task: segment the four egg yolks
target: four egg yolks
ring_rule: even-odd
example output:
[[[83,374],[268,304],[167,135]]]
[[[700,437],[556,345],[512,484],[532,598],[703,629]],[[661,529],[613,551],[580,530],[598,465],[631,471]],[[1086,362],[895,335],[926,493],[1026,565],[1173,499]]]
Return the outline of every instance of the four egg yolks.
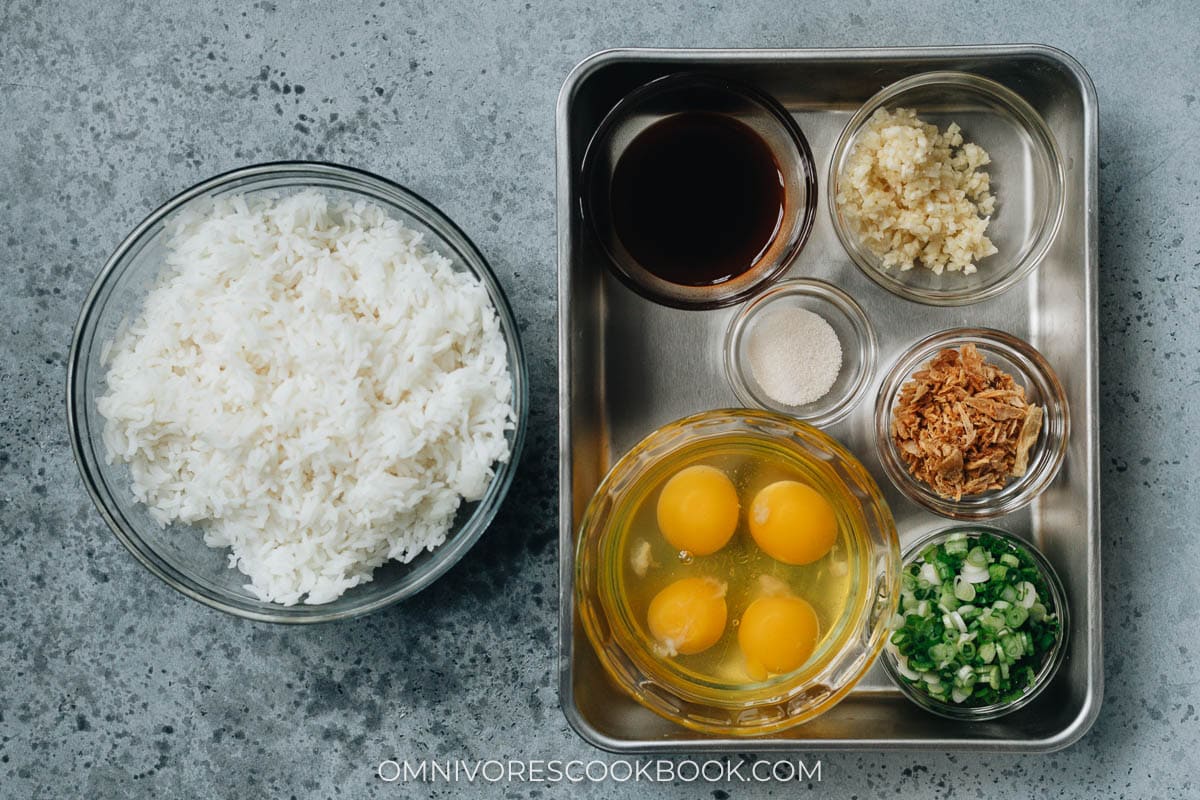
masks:
[[[738,626],[738,642],[746,662],[747,675],[756,680],[765,680],[770,674],[785,674],[798,668],[810,657],[816,646],[819,628],[817,615],[811,604],[801,598],[789,595],[760,597],[748,606]]]
[[[736,489],[725,473],[718,469],[707,465],[694,465],[681,470],[669,479],[661,491],[657,506],[657,522],[664,537],[675,549],[699,556],[709,555],[718,551],[729,541],[738,525],[740,505]]]
[[[751,505],[748,517],[749,529],[758,546],[774,559],[790,565],[803,565],[813,563],[827,554],[835,542],[837,531],[837,519],[832,506],[821,494],[810,486],[796,481],[785,480],[773,483],[758,492]]]
[[[741,505],[733,483],[722,470],[706,465],[693,465],[678,472],[667,481],[659,496],[656,513],[662,535],[675,549],[699,556],[711,555],[725,546],[737,529]],[[748,528],[757,545],[772,558],[789,565],[811,564],[827,554],[836,540],[837,520],[831,504],[820,493],[808,485],[786,479],[770,484],[756,494],[748,514]],[[746,609],[738,625],[738,643],[745,659],[747,673],[754,681],[795,670],[811,656],[818,640],[819,622],[813,606],[802,598],[781,593],[757,598]],[[648,629],[668,656],[697,654],[716,644],[723,636],[727,619],[726,586],[711,577],[680,578],[658,592],[648,607]]]
[[[677,580],[660,591],[651,601],[648,612],[648,622],[651,633],[669,657],[678,654],[690,655],[702,652],[716,643],[723,635],[727,618],[727,609],[725,599],[725,586],[714,579],[696,577]]]

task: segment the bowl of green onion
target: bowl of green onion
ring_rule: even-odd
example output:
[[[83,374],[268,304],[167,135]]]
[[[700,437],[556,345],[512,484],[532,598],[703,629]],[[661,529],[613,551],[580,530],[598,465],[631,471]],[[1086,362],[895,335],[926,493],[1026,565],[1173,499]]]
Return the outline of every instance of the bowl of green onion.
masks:
[[[1063,586],[1045,556],[1023,539],[1002,529],[979,525],[961,525],[935,531],[912,545],[905,553],[899,607],[884,649],[883,664],[899,688],[915,703],[936,714],[959,720],[988,720],[1007,714],[1030,703],[1049,683],[1064,658],[1068,616]]]

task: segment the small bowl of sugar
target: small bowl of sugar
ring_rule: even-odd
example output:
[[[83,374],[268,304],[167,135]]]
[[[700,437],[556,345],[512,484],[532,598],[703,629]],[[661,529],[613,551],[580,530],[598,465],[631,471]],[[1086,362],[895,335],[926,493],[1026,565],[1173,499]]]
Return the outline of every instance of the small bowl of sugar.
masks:
[[[730,322],[725,341],[726,374],[733,390],[743,405],[781,412],[819,427],[830,425],[845,417],[862,398],[874,372],[877,354],[876,334],[860,305],[844,291],[826,282],[813,279],[784,280],[747,303]]]

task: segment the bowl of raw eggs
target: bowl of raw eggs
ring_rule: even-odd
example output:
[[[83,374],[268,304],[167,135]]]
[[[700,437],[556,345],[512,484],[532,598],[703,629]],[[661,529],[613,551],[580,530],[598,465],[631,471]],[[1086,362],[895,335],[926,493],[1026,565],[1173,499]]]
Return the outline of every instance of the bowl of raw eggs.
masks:
[[[742,409],[709,411],[663,426],[634,447],[612,467],[584,513],[577,542],[576,600],[583,626],[607,674],[634,699],[662,716],[694,730],[717,735],[753,736],[777,731],[808,721],[834,706],[864,674],[880,652],[898,595],[900,560],[895,523],[876,483],[851,453],[818,428],[772,412]]]

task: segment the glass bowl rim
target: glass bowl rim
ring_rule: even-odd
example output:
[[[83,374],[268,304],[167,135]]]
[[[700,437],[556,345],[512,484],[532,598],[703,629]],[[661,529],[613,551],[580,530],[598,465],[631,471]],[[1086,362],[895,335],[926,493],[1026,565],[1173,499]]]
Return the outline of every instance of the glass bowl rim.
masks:
[[[828,433],[810,424],[771,410],[752,408],[720,408],[696,413],[664,424],[643,438],[616,461],[598,485],[576,529],[572,595],[587,639],[607,675],[641,705],[674,723],[701,733],[750,737],[764,735],[803,724],[837,705],[869,671],[887,640],[887,623],[897,607],[901,568],[899,533],[883,492],[857,456]],[[869,639],[854,650],[847,646],[859,640],[851,635],[842,648],[831,652],[819,671],[805,683],[784,682],[768,686],[777,694],[755,697],[727,704],[715,699],[698,697],[687,685],[665,680],[656,672],[644,673],[634,682],[614,663],[603,638],[604,631],[595,629],[591,618],[599,613],[607,627],[613,624],[599,599],[584,596],[586,564],[600,557],[585,554],[588,543],[600,535],[586,536],[598,511],[597,503],[610,495],[613,484],[629,478],[629,466],[664,439],[682,434],[698,425],[724,422],[744,425],[754,421],[766,421],[832,446],[832,450],[865,479],[867,492],[874,500],[872,511],[879,518],[881,543],[868,538],[868,584],[860,612],[847,622],[847,632],[862,628],[869,630]],[[723,711],[772,708],[795,701],[796,694],[836,666],[841,658],[854,667],[849,678],[833,687],[816,705],[795,714],[744,727],[669,713],[664,707],[657,691],[644,690],[646,684],[699,707]],[[621,654],[635,663],[643,657],[634,657],[618,644]],[[670,450],[679,449],[679,442],[669,443]]]
[[[889,84],[865,101],[843,128],[833,147],[826,178],[827,206],[836,236],[849,257],[866,277],[889,292],[908,301],[936,306],[951,307],[975,304],[1004,293],[1031,274],[1044,259],[1057,239],[1066,209],[1065,169],[1062,154],[1052,130],[1041,115],[1019,94],[998,81],[970,72],[951,70],[940,70],[915,74]],[[887,105],[906,92],[940,84],[984,95],[1008,107],[1034,142],[1044,151],[1050,168],[1051,215],[1034,237],[1034,245],[1022,260],[1014,262],[1007,274],[990,285],[951,292],[918,289],[884,272],[867,257],[859,240],[843,223],[837,204],[837,188],[843,165],[858,134],[876,110]]]
[[[280,624],[312,624],[361,617],[413,596],[431,585],[463,558],[492,523],[512,485],[523,450],[529,414],[529,393],[527,364],[520,332],[508,298],[486,258],[461,228],[432,203],[405,186],[363,169],[324,161],[285,160],[258,163],[228,170],[184,189],[154,209],[123,238],[96,275],[83,302],[72,334],[65,385],[68,434],[75,463],[90,499],[112,533],[143,567],[180,593],[207,606],[240,618]],[[85,409],[76,394],[82,391],[86,353],[82,347],[103,307],[99,300],[129,256],[156,226],[193,201],[232,185],[292,177],[295,182],[280,189],[304,187],[306,177],[337,191],[368,197],[366,187],[389,198],[383,203],[413,217],[462,258],[465,268],[481,281],[493,302],[505,341],[513,387],[512,398],[515,419],[509,459],[496,470],[483,498],[462,525],[450,531],[445,542],[430,554],[429,568],[417,580],[369,602],[330,611],[330,604],[284,606],[252,598],[220,597],[195,582],[191,576],[162,560],[115,504],[109,509],[110,492],[90,445],[83,437]]]
[[[730,321],[727,327],[723,345],[726,377],[735,395],[747,406],[784,414],[817,427],[825,427],[844,419],[862,400],[875,375],[878,355],[878,338],[874,327],[862,306],[849,293],[829,282],[815,278],[799,277],[780,281],[748,300]],[[800,407],[785,406],[753,391],[744,366],[737,356],[738,344],[746,333],[746,326],[755,315],[760,314],[772,303],[793,295],[813,298],[833,307],[849,320],[855,333],[859,351],[864,353],[855,380],[837,400],[819,413],[805,416],[796,412]]]
[[[731,306],[748,299],[783,275],[805,247],[813,232],[819,199],[817,167],[809,142],[798,122],[776,98],[750,84],[696,69],[683,69],[662,75],[640,84],[621,97],[604,115],[586,144],[579,169],[581,187],[579,207],[581,215],[592,230],[614,276],[638,295],[657,304],[685,310],[709,310]],[[645,100],[689,86],[704,86],[739,97],[760,108],[783,129],[801,170],[806,202],[798,213],[799,221],[794,242],[778,256],[775,263],[752,266],[745,275],[754,275],[740,290],[729,294],[695,299],[665,294],[644,283],[629,270],[624,258],[612,250],[603,232],[598,229],[597,215],[592,209],[593,178],[600,145],[608,140],[614,128]],[[776,237],[785,231],[782,227]]]
[[[1065,460],[1070,436],[1070,412],[1065,390],[1056,373],[1042,354],[1030,343],[1009,333],[992,328],[962,327],[942,330],[923,337],[901,352],[890,366],[879,387],[874,415],[875,448],[878,459],[892,484],[907,498],[940,516],[959,521],[978,521],[998,517],[1023,508],[1037,498],[1057,477]],[[1046,410],[1045,427],[1061,426],[1060,441],[1038,470],[1027,473],[1027,484],[1014,494],[1003,496],[1004,489],[982,499],[959,501],[941,497],[911,475],[897,455],[891,434],[891,415],[899,391],[915,370],[942,349],[959,347],[967,343],[977,343],[984,351],[995,350],[1011,361],[1015,355],[1021,370],[1030,375],[1013,376],[1046,383],[1052,397],[1041,398]],[[1045,447],[1044,434],[1034,448]],[[1029,362],[1033,369],[1029,370],[1020,360]]]
[[[1050,561],[1037,546],[1015,533],[989,524],[959,523],[934,530],[922,536],[905,548],[901,560],[902,573],[917,559],[927,546],[943,542],[956,533],[963,533],[968,535],[986,533],[1001,539],[1025,551],[1042,574],[1051,592],[1060,621],[1060,631],[1053,647],[1045,657],[1032,686],[1024,695],[1011,701],[982,706],[966,706],[943,702],[918,691],[900,677],[892,650],[885,645],[880,659],[889,677],[905,697],[918,706],[942,717],[958,721],[987,721],[1009,714],[1031,703],[1052,681],[1065,659],[1070,633],[1070,614],[1064,586]]]

